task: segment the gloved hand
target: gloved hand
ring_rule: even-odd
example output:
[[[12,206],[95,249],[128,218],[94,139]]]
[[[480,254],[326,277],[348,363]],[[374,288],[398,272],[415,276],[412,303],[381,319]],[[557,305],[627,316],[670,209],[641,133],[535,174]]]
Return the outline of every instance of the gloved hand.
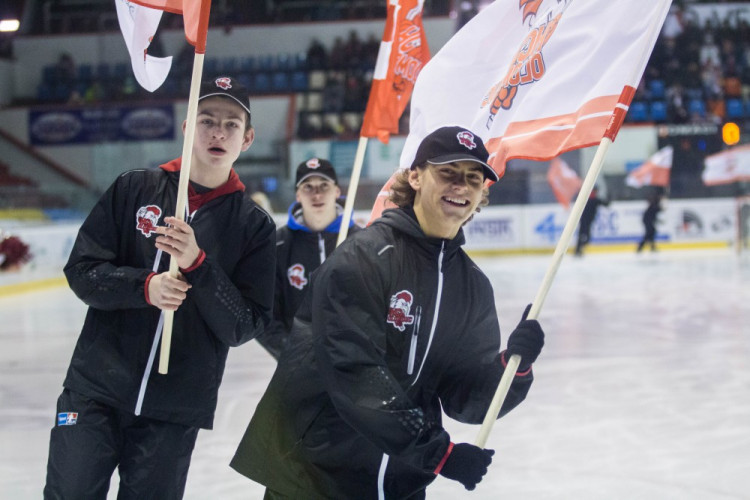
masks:
[[[540,353],[544,344],[544,333],[540,325],[537,320],[526,320],[532,304],[529,304],[524,311],[521,321],[508,338],[507,347],[504,359],[509,360],[513,354],[517,354],[521,356],[521,363],[518,369],[519,372],[524,372],[529,369]]]
[[[488,449],[483,449],[468,443],[460,443],[454,445],[439,474],[445,477],[462,483],[467,490],[474,490],[476,486],[487,472],[489,466],[492,461],[494,450]]]

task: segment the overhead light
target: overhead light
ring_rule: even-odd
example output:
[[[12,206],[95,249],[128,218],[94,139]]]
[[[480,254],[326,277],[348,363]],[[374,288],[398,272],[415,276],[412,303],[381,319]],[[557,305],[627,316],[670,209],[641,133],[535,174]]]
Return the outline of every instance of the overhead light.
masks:
[[[20,21],[17,19],[0,19],[0,32],[14,32],[18,30],[20,26]]]

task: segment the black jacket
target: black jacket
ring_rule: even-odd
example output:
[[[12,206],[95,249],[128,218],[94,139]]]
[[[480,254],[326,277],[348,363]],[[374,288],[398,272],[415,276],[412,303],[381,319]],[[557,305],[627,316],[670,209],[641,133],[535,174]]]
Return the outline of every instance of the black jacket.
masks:
[[[311,287],[295,320],[292,337],[267,390],[261,400],[231,464],[238,472],[287,496],[303,499],[377,499],[381,488],[386,498],[405,498],[424,489],[435,477],[434,471],[446,452],[451,438],[442,426],[442,412],[463,423],[481,423],[503,372],[500,352],[500,335],[491,283],[461,249],[463,232],[451,241],[425,237],[411,210],[389,210],[371,226],[346,240],[313,275]],[[501,416],[524,400],[534,375],[516,377],[500,412]]]
[[[300,202],[296,202],[289,206],[287,225],[277,230],[276,253],[277,251],[275,293],[272,323],[257,340],[277,359],[286,344],[294,317],[308,288],[312,272],[318,268],[335,249],[339,234],[342,220],[341,214],[328,226],[322,231],[312,231],[305,226]],[[348,236],[362,229],[350,220]],[[340,212],[344,208],[339,204]]]
[[[195,193],[191,187],[189,220],[200,248],[205,251],[205,260],[184,275],[192,286],[185,301],[175,313],[168,375],[158,375],[160,342],[154,341],[161,311],[148,303],[146,297],[147,281],[153,273],[168,271],[170,255],[156,251],[152,229],[175,210],[180,161],[176,160],[159,169],[130,171],[121,175],[101,198],[81,227],[65,270],[69,285],[79,298],[90,306],[63,385],[95,400],[138,415],[198,427],[211,428],[220,384],[229,347],[239,345],[257,336],[270,320],[273,295],[273,271],[275,260],[275,226],[269,215],[244,196],[244,187],[233,170],[228,183],[202,194]]]

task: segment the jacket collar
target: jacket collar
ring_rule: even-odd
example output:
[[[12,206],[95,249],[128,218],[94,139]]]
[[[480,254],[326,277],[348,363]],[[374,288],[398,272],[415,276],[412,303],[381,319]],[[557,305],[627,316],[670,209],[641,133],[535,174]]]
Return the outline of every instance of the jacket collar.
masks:
[[[445,253],[451,254],[457,251],[465,242],[465,237],[462,229],[460,229],[455,237],[449,240],[425,235],[419,224],[415,213],[412,206],[407,207],[385,210],[380,218],[373,222],[373,225],[380,223],[390,226],[416,239],[422,246],[440,249],[445,243]]]
[[[302,231],[304,232],[313,233],[313,231],[304,225],[304,219],[302,213],[302,208],[300,202],[293,202],[288,209],[288,216],[287,225],[290,230]],[[343,204],[344,198],[339,198],[336,202],[336,206],[338,215],[334,221],[320,232],[338,233],[340,232],[343,215]],[[355,224],[353,219],[350,218],[349,227],[353,227]]]
[[[223,184],[209,191],[202,193],[197,193],[192,185],[188,184],[188,194],[189,212],[193,212],[210,201],[224,195],[227,195],[236,192],[244,192],[245,188],[244,184],[240,181],[239,177],[235,171],[231,168],[228,180]],[[181,169],[181,158],[177,158],[167,163],[160,165],[160,168],[168,172],[179,172]]]

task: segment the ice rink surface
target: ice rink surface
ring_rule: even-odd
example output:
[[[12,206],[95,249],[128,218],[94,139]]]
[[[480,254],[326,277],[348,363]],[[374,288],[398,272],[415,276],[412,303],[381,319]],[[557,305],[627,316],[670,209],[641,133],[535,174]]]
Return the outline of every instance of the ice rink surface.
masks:
[[[439,477],[428,490],[428,500],[478,499],[707,500],[750,499],[750,259],[740,258],[729,250],[688,250],[639,255],[627,253],[594,253],[581,258],[565,257],[539,317],[547,335],[547,344],[535,366],[536,382],[525,402],[495,425],[487,446],[497,451],[486,479],[472,492],[467,492],[457,483]],[[85,312],[85,306],[66,288],[61,287],[0,298],[0,499],[40,499],[44,482],[49,431],[55,421],[55,403]],[[200,431],[184,497],[193,500],[262,499],[263,488],[234,472],[227,465],[276,364],[254,341],[230,352],[213,431]],[[475,259],[493,282],[504,341],[519,319],[525,305],[534,298],[550,261],[550,255]],[[447,422],[454,441],[475,441],[478,427]],[[116,497],[116,478],[109,497]]]

